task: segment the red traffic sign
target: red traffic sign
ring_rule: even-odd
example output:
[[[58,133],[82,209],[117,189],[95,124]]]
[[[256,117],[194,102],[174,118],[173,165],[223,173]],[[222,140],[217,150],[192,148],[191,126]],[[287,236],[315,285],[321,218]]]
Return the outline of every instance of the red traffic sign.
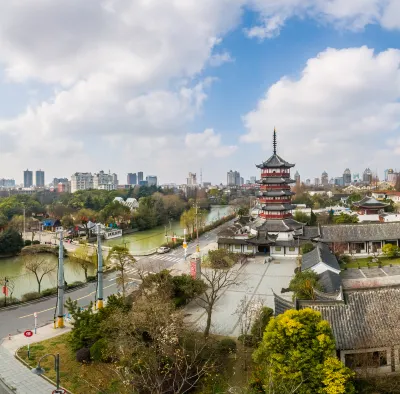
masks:
[[[24,332],[24,336],[29,337],[33,336],[33,332],[31,330],[27,330]]]

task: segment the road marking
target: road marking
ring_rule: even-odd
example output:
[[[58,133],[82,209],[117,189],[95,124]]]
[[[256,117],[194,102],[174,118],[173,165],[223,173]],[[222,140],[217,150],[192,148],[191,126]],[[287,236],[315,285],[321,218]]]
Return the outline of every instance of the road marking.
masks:
[[[56,308],[54,307],[38,312],[35,313],[39,314],[47,311],[53,310]],[[32,316],[34,316],[34,313],[27,315],[20,317],[19,317],[20,319]]]

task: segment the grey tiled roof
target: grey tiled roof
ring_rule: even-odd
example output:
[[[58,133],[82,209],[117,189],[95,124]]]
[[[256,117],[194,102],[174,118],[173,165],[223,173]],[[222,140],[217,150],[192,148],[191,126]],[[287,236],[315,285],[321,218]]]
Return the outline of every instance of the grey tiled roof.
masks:
[[[319,237],[319,228],[316,226],[305,226],[304,228],[303,235],[302,237],[304,238],[311,239]]]
[[[295,205],[289,204],[275,204],[277,205],[271,204],[269,204],[262,207],[262,210],[277,211],[291,210],[295,209]]]
[[[293,179],[280,177],[266,177],[256,181],[258,182],[256,183],[263,184],[287,184],[296,182]]]
[[[333,269],[340,270],[340,267],[336,257],[331,251],[327,245],[322,243],[318,243],[313,250],[307,253],[302,256],[302,270],[306,270],[311,268],[320,262],[324,262],[327,265],[333,268]]]
[[[248,239],[242,238],[244,239],[236,238],[229,238],[219,237],[217,242],[219,243],[217,244],[224,244],[243,245],[247,245],[248,243],[247,244]]]
[[[342,281],[340,275],[334,272],[328,270],[319,275],[319,282],[326,293],[332,293],[336,292],[340,289],[342,285]]]
[[[258,231],[279,232],[286,232],[294,230],[300,229],[305,225],[301,223],[300,223],[293,219],[272,219],[270,220],[266,220],[258,227],[257,228]]]
[[[276,154],[273,154],[270,158],[261,164],[260,165],[256,165],[256,167],[261,168],[287,168],[294,167],[294,164],[291,164],[286,161]]]
[[[363,291],[359,290],[346,294],[347,303],[342,305],[338,303],[330,305],[326,303],[302,302],[301,308],[308,307],[321,312],[323,318],[329,322],[332,328],[336,341],[336,348],[341,350],[363,348],[375,348],[396,345],[400,345],[400,288],[387,288]]]
[[[291,196],[295,194],[295,193],[290,190],[285,189],[283,190],[273,190],[263,191],[257,192],[257,196],[261,197],[262,196],[272,197],[287,196]]]
[[[372,241],[400,239],[400,222],[395,222],[391,223],[380,223],[358,224],[349,224],[331,225],[321,226],[321,241],[326,242],[341,242]]]
[[[291,309],[295,309],[295,305],[293,302],[286,299],[274,293],[274,308],[275,316],[276,316],[283,313],[287,310]]]
[[[382,203],[382,202],[375,199],[376,198],[366,196],[361,200],[353,203],[353,205],[357,207],[362,206],[364,206],[369,207],[367,206],[374,207],[382,207],[382,208],[387,206],[390,205],[386,203]]]

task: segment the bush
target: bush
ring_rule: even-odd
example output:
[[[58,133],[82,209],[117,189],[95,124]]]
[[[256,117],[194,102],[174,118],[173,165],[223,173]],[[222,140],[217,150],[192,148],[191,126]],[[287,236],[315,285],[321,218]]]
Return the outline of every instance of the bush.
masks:
[[[25,246],[31,246],[32,245],[32,241],[30,240],[25,240],[24,243]]]
[[[76,352],[76,361],[84,364],[86,363],[90,363],[91,360],[90,349],[85,347],[80,349]]]
[[[258,343],[256,339],[253,335],[249,334],[239,335],[238,339],[244,346],[249,347],[255,347],[257,344]]]
[[[74,282],[68,285],[68,289],[77,287],[85,283],[81,281],[74,281]]]
[[[93,282],[97,280],[97,276],[93,275],[95,276],[88,276],[86,281],[89,282]]]
[[[41,295],[43,296],[47,296],[52,295],[57,293],[57,288],[55,287],[51,288],[49,288],[42,291]]]
[[[254,322],[252,327],[251,329],[251,333],[257,345],[263,339],[263,335],[266,328],[270,320],[273,315],[273,311],[271,308],[267,307],[262,307],[261,312],[257,318]]]
[[[23,302],[28,301],[34,300],[40,298],[41,296],[41,294],[37,292],[29,292],[22,295],[22,300]]]
[[[39,245],[40,243],[40,241],[38,240],[34,240],[32,243],[32,245]]]
[[[94,343],[90,348],[90,351],[91,359],[98,362],[105,362],[107,361],[107,357],[105,357],[105,352],[107,348],[107,342],[105,338],[103,338]]]
[[[237,345],[235,341],[234,340],[229,338],[225,338],[218,342],[217,347],[218,352],[222,354],[226,354],[235,353],[237,349]]]
[[[305,244],[301,247],[301,250],[302,254],[305,254],[315,249],[314,245],[311,243],[307,243]]]

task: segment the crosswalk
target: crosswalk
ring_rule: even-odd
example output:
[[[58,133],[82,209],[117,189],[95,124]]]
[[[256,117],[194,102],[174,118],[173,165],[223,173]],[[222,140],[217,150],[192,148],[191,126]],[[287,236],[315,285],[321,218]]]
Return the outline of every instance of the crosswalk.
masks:
[[[124,271],[126,273],[124,274],[131,275],[138,274],[139,272],[139,270],[138,269],[133,267],[134,268],[129,268]],[[152,271],[141,271],[140,273],[144,276],[146,276],[150,274],[154,274],[154,272]],[[109,279],[109,282],[117,280],[116,279],[116,277]],[[137,278],[130,278],[129,276],[129,279],[139,281],[141,280]]]
[[[158,255],[151,256],[152,259],[161,260],[166,261],[173,262],[177,263],[182,261],[182,257],[173,257],[173,255],[158,254]]]

